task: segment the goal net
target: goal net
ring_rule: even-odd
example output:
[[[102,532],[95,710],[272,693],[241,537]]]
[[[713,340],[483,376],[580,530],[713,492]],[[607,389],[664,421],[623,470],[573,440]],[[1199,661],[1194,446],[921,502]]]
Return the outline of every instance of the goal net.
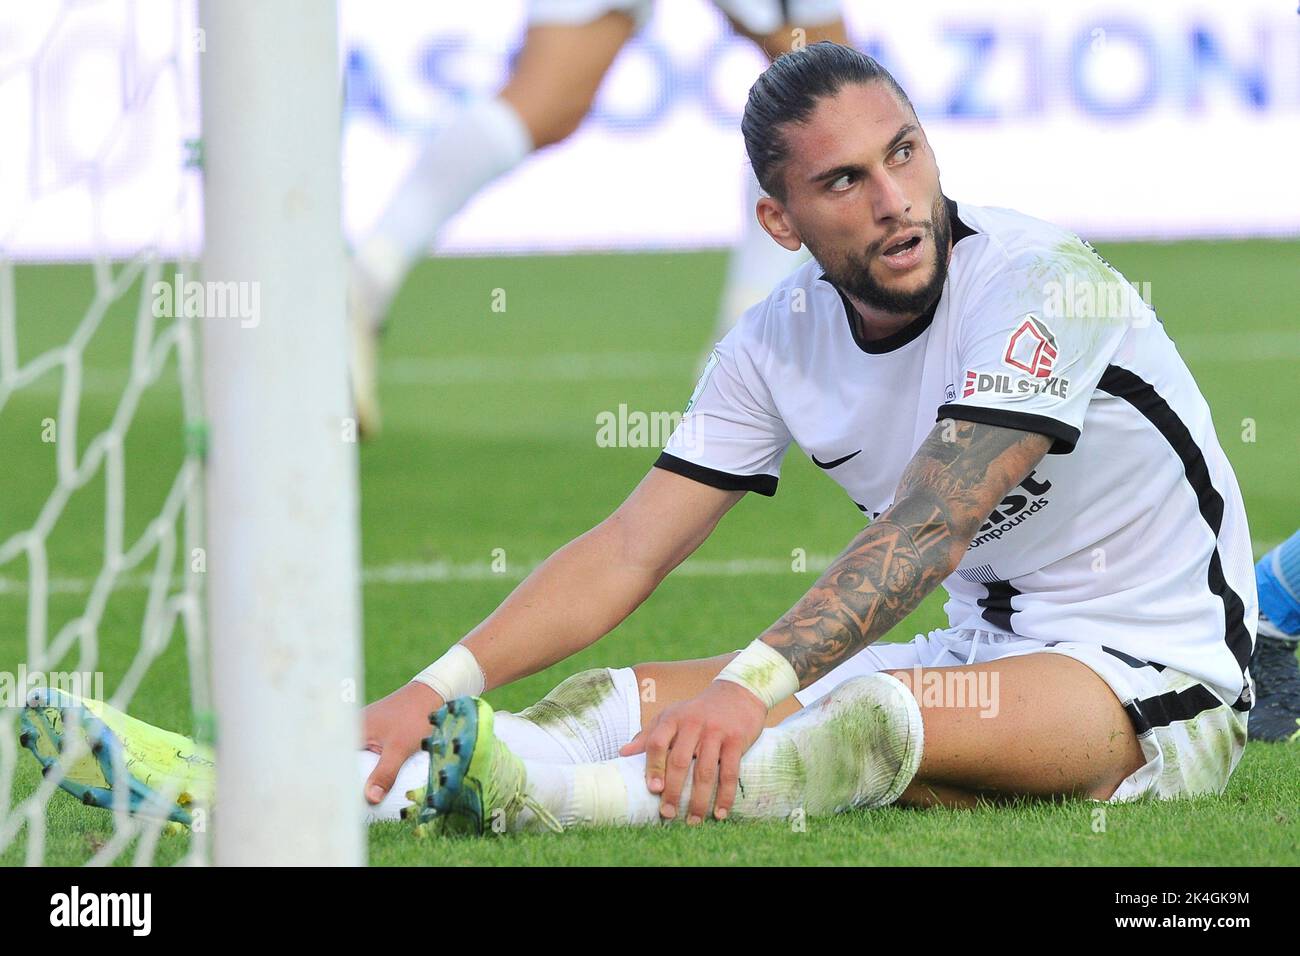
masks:
[[[12,134],[0,189],[0,584],[0,864],[357,863],[363,859],[355,776],[356,708],[359,683],[355,448],[349,445],[337,174],[338,91],[334,10],[328,2],[225,0],[203,6],[183,0],[68,0],[11,10],[0,46],[0,121]],[[60,786],[88,754],[74,739],[45,771],[20,742],[24,706],[40,687],[103,703],[216,750],[216,796],[180,827],[164,814],[178,794],[156,786],[160,806],[130,807],[123,787],[114,788],[111,808],[84,806]],[[301,795],[268,784],[297,774],[325,801],[309,832],[287,833],[286,820],[301,821]]]

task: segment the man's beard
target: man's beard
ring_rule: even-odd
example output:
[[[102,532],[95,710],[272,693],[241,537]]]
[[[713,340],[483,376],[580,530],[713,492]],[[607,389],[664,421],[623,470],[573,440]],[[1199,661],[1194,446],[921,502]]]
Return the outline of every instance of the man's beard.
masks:
[[[810,251],[822,266],[827,278],[835,285],[870,308],[897,315],[918,315],[927,311],[940,296],[948,274],[948,249],[952,230],[942,192],[937,199],[929,223],[907,222],[902,228],[922,227],[931,240],[936,260],[931,277],[921,288],[908,292],[885,288],[872,277],[868,266],[881,249],[894,242],[894,238],[884,239],[872,244],[863,255],[849,254],[833,266],[819,255],[817,248],[804,237]]]

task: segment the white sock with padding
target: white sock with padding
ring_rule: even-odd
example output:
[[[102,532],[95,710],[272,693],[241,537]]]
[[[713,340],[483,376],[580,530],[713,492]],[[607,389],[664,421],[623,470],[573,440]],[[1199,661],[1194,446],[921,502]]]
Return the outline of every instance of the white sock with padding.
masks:
[[[785,819],[798,810],[812,817],[895,802],[915,776],[923,751],[923,726],[919,706],[907,687],[891,675],[879,673],[850,679],[775,728],[766,729],[740,761],[740,785],[729,817],[736,819]],[[582,824],[645,825],[660,822],[660,797],[645,786],[645,758],[644,754],[593,765],[569,766],[526,761],[530,793],[542,802],[567,826]],[[691,791],[689,774],[675,817],[685,819]]]
[[[373,805],[363,800],[365,823],[400,820],[400,811],[412,803],[406,796],[408,791],[424,787],[427,783],[428,769],[428,754],[421,750],[409,757],[400,768],[393,786],[379,804]],[[363,749],[359,754],[360,792],[380,759],[380,755]]]
[[[555,687],[545,698],[516,715],[498,710],[494,715],[494,735],[516,755],[537,764],[595,765],[617,757],[619,750],[641,730],[639,686],[632,668],[601,668],[576,673]],[[400,768],[396,783],[379,805],[366,804],[366,822],[400,819],[400,810],[410,804],[405,793],[427,785],[428,754],[418,750]],[[379,760],[378,754],[360,751],[360,778],[363,785]],[[599,794],[609,794],[608,782],[599,789]],[[607,796],[596,800],[603,806]]]
[[[497,734],[519,757],[577,764],[598,762],[616,758],[621,750],[641,729],[639,689],[635,673],[631,668],[599,668],[580,672],[564,680],[538,702],[497,725]],[[523,743],[522,747],[515,747],[516,736]],[[539,734],[551,741],[549,747]]]

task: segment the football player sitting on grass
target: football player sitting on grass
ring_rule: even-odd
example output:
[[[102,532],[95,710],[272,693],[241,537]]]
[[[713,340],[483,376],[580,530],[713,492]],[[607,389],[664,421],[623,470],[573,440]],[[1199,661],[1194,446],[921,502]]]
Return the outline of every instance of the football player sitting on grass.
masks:
[[[649,473],[609,518],[554,553],[480,624],[407,685],[366,708],[361,775],[370,818],[414,817],[427,829],[489,833],[526,829],[814,815],[889,804],[968,806],[981,799],[1078,797],[1109,802],[1223,792],[1247,742],[1252,656],[1280,692],[1294,686],[1297,574],[1295,538],[1259,566],[1276,643],[1256,649],[1257,598],[1244,505],[1203,396],[1156,315],[1137,296],[1111,296],[1126,280],[1072,233],[1013,211],[955,202],[941,191],[938,161],[906,94],[874,59],[846,47],[822,42],[778,58],[752,86],[742,125],[748,156],[765,191],[754,212],[773,240],[789,250],[805,244],[815,258],[781,283],[717,345],[679,427]],[[871,519],[798,602],[737,654],[579,672],[520,714],[496,713],[480,695],[546,668],[597,642],[637,608],[745,494],[774,495],[784,454],[796,443]],[[896,625],[942,585],[948,626],[897,644]],[[101,712],[82,726],[132,752],[138,728]],[[1278,695],[1268,703],[1268,737],[1285,738],[1297,704]],[[1062,289],[1091,289],[1094,307],[1083,308]]]

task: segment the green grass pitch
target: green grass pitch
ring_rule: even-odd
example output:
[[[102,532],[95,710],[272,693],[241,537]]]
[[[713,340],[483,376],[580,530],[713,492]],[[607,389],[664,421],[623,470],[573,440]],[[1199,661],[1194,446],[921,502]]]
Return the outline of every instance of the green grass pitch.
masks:
[[[402,291],[383,347],[385,434],[360,450],[366,699],[380,697],[406,680],[490,612],[532,565],[610,513],[651,465],[657,449],[598,447],[596,414],[606,410],[676,411],[684,405],[712,329],[725,259],[718,253],[433,260],[420,266]],[[916,864],[1232,865],[1300,863],[1300,745],[1250,745],[1224,796],[1181,802],[1106,807],[1103,820],[1083,801],[957,811],[888,808],[808,821],[802,832],[784,823],[590,831],[475,841],[417,841],[403,824],[374,826],[369,838],[371,864]],[[1099,250],[1134,282],[1149,282],[1154,303],[1211,404],[1221,442],[1238,471],[1257,554],[1300,525],[1300,425],[1296,411],[1300,332],[1294,322],[1300,242],[1102,244]],[[837,553],[861,526],[861,515],[829,479],[792,451],[776,499],[746,498],[691,561],[623,625],[597,646],[540,674],[488,695],[495,706],[518,710],[580,668],[712,655],[744,645],[795,601],[816,576],[818,557]],[[0,540],[31,524],[55,483],[55,445],[41,441],[42,419],[59,417],[59,375],[51,374],[14,395],[0,414],[0,447],[5,448]],[[145,395],[126,440],[127,539],[139,533],[157,511],[182,447],[173,378]],[[102,560],[103,480],[73,495],[51,539],[51,632],[78,613]],[[83,266],[26,266],[16,270],[19,351],[24,360],[66,337],[91,303],[92,277]],[[130,355],[134,295],[117,304],[87,350],[80,416],[79,448],[108,420]],[[130,710],[140,718],[183,731],[192,729],[179,630],[136,693]],[[44,858],[49,863],[79,863],[111,834],[111,818],[59,792],[48,805]],[[99,662],[111,694],[137,647],[146,591],[130,585],[112,593],[99,634]],[[13,671],[26,657],[26,561],[0,568],[0,670]],[[900,640],[942,624],[941,599],[933,595],[892,637]],[[9,805],[36,787],[35,762],[21,752]],[[189,837],[163,837],[158,862],[179,860]],[[301,793],[303,826],[312,827],[311,780],[284,782]],[[22,863],[28,835],[25,829],[0,863]],[[807,573],[790,570],[795,548],[810,556]]]

